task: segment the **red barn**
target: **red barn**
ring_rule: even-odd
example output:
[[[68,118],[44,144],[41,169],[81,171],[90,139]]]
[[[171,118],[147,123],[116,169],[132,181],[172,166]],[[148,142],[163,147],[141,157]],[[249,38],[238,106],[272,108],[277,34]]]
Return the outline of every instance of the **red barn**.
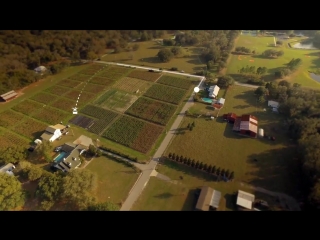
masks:
[[[230,123],[234,123],[237,117],[238,116],[234,113],[227,113],[229,114],[224,114],[223,117],[224,120],[230,122]]]
[[[258,120],[255,116],[249,115],[244,115],[241,117],[237,117],[234,123],[233,130],[234,131],[239,132],[239,134],[252,137],[255,138],[257,137],[258,129]]]

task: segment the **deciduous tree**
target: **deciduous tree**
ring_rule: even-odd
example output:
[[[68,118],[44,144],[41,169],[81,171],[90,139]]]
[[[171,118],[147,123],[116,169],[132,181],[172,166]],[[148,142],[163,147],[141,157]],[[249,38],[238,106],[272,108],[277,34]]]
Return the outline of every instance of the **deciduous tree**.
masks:
[[[0,173],[0,209],[1,211],[8,210],[12,210],[18,207],[23,205],[25,200],[25,194],[23,190],[22,189],[21,183],[17,180],[17,178],[4,173]]]

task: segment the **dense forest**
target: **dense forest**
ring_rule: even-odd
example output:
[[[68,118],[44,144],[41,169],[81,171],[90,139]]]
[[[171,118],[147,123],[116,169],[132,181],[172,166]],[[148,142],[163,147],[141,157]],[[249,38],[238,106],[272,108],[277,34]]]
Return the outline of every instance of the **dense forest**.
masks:
[[[112,48],[119,52],[125,48],[131,39],[137,39],[144,41],[163,36],[167,32],[164,30],[0,30],[0,95],[11,90],[17,90],[39,80],[40,76],[34,72],[35,68],[42,65],[49,66],[49,72],[53,74],[58,72],[69,64],[69,59],[73,60],[86,59],[95,59],[105,52],[106,48]]]

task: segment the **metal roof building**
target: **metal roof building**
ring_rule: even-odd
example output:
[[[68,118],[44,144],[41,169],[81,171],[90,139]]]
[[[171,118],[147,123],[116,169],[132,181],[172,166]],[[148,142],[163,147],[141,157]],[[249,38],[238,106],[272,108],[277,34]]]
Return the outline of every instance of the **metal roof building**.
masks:
[[[17,93],[16,92],[12,90],[13,91],[10,91],[4,94],[0,95],[0,97],[3,101],[7,101],[14,98],[19,94]]]
[[[210,206],[214,208],[218,208],[219,206],[220,201],[221,197],[221,192],[215,190],[207,186],[203,186],[198,200],[196,206],[196,210],[203,211],[209,211]]]
[[[252,209],[252,206],[255,199],[255,196],[252,194],[239,190],[238,193],[237,200],[236,204],[247,209]]]

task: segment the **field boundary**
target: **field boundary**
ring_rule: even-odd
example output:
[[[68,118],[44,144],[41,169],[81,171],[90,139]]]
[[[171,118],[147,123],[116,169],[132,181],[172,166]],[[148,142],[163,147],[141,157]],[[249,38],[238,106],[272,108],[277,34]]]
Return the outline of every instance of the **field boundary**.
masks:
[[[132,187],[129,192],[128,195],[130,195],[130,194],[135,186],[136,186],[137,183],[141,177],[143,173],[142,171],[139,175],[138,179],[137,179]]]

